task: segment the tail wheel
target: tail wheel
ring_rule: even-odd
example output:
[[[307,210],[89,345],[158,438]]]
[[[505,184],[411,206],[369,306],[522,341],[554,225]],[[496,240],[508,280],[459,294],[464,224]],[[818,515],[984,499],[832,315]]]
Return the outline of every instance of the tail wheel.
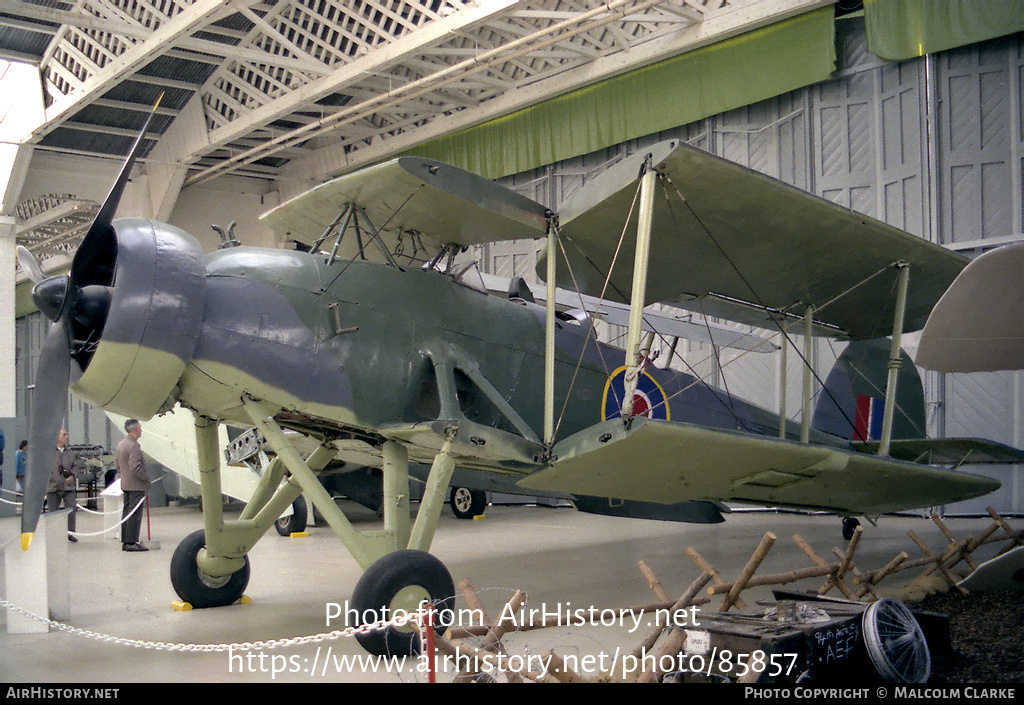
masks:
[[[305,501],[301,496],[292,503],[292,513],[288,516],[279,518],[275,523],[275,528],[281,536],[289,536],[294,533],[304,532],[307,526],[308,514],[308,509]]]
[[[198,552],[205,547],[205,530],[198,530],[185,538],[177,547],[171,559],[170,570],[172,586],[181,599],[196,608],[216,607],[232,604],[242,597],[249,580],[250,570],[249,560],[246,555],[244,566],[228,576],[216,577],[205,575],[199,568],[197,562]]]
[[[462,487],[452,487],[450,494],[450,503],[453,514],[459,519],[471,519],[484,513],[487,505],[486,492]]]
[[[403,550],[388,554],[371,565],[356,584],[351,599],[352,608],[358,613],[360,625],[381,621],[389,621],[397,617],[416,614],[424,602],[433,603],[435,611],[435,630],[440,634],[446,630],[452,620],[454,604],[454,585],[450,574],[443,563],[429,553],[415,550]],[[357,634],[356,638],[364,649],[375,655],[418,655],[421,647],[418,633],[413,626],[389,626],[364,634]]]
[[[860,524],[859,520],[854,517],[844,517],[842,520],[842,536],[844,540],[848,541],[852,539],[856,529]]]

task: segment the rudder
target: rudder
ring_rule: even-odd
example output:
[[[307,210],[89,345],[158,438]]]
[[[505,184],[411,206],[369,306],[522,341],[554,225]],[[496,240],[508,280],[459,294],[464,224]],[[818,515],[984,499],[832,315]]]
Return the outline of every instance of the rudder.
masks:
[[[825,381],[825,388],[819,397],[812,419],[812,428],[853,441],[878,440],[881,436],[886,384],[888,373],[890,342],[887,338],[852,342],[840,356]],[[899,371],[892,434],[892,439],[914,439],[927,437],[923,387],[917,368],[907,353],[901,349],[900,356],[902,363]]]

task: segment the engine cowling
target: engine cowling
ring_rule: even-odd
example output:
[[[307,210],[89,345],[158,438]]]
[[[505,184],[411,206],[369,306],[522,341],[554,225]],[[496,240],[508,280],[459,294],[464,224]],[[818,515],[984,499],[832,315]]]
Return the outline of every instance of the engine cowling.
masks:
[[[74,356],[83,372],[71,388],[76,394],[105,409],[144,420],[173,405],[177,397],[177,384],[196,347],[202,323],[206,283],[206,274],[201,247],[196,239],[173,226],[146,219],[120,219],[112,223],[116,241],[112,278],[109,284],[109,307],[96,344],[82,347]],[[95,265],[109,267],[107,262]]]

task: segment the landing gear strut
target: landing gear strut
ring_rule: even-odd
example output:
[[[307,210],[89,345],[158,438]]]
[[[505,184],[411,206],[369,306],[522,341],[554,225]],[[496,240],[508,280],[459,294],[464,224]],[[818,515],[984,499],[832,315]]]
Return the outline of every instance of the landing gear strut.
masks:
[[[196,415],[196,429],[205,529],[190,536],[178,549],[172,562],[172,582],[181,597],[198,606],[226,605],[239,598],[248,580],[249,566],[246,554],[292,503],[298,501],[294,514],[301,515],[306,507],[299,498],[303,493],[320,513],[365,572],[355,588],[349,608],[357,610],[362,624],[391,619],[397,614],[416,614],[424,602],[433,603],[438,611],[435,628],[442,632],[452,620],[455,589],[450,574],[440,561],[428,553],[455,467],[458,424],[447,425],[428,474],[420,507],[413,523],[409,505],[408,448],[394,439],[382,443],[384,531],[359,531],[345,516],[317,476],[338,453],[331,443],[323,443],[304,457],[274,418],[273,409],[246,395],[242,401],[246,414],[277,455],[265,470],[250,501],[237,520],[225,521],[221,504],[220,465],[215,420]],[[374,654],[416,654],[419,650],[419,635],[411,626],[396,625],[357,637],[363,647]]]

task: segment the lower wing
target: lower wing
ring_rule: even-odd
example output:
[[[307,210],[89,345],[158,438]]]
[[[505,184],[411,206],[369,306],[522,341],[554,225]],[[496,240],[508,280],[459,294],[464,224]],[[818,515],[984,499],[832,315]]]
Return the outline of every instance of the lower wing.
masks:
[[[690,500],[731,501],[772,506],[824,510],[840,514],[870,515],[945,504],[984,495],[1001,487],[999,482],[991,478],[860,452],[846,448],[807,444],[682,423],[635,418],[627,425],[619,418],[597,424],[556,444],[550,464],[518,481],[522,488],[610,497],[667,504]]]

